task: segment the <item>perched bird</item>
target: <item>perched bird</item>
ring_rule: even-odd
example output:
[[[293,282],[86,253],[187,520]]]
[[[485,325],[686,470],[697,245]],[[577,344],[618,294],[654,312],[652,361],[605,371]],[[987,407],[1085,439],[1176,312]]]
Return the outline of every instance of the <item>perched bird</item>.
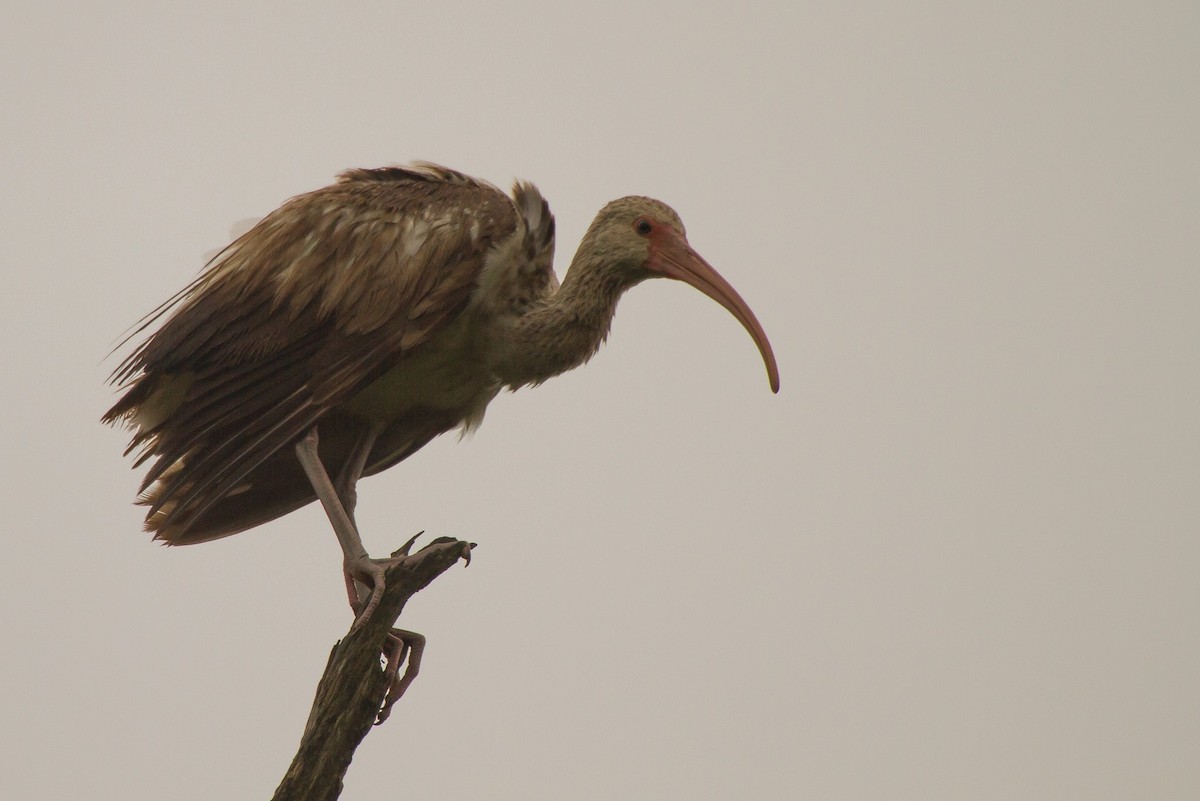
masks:
[[[625,197],[605,205],[589,228],[561,285],[553,272],[554,219],[536,187],[518,181],[509,196],[491,184],[431,163],[400,167],[349,170],[330,186],[291,199],[225,248],[196,280],[142,321],[131,337],[163,322],[112,374],[124,393],[102,420],[129,424],[137,467],[152,459],[138,502],[148,507],[145,529],[172,546],[199,543],[241,532],[320,499],[342,546],[349,601],[365,620],[382,594],[384,561],[369,558],[354,521],[357,480],[401,462],[443,431],[477,426],[498,391],[538,383],[586,362],[605,340],[620,294],[645,279],[665,276],[689,283],[728,309],[752,335],[764,359],[773,392],[779,387],[777,367],[767,337],[745,302],[688,244],[680,217],[664,203],[644,197]]]

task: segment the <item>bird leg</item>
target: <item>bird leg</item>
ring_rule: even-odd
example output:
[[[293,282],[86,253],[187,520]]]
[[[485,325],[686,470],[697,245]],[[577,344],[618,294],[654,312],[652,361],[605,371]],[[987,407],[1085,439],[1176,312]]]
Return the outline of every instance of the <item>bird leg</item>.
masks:
[[[326,513],[343,550],[348,593],[351,597],[351,604],[358,616],[354,627],[362,625],[374,611],[382,597],[384,586],[384,569],[386,562],[373,560],[368,555],[351,514],[347,510],[337,489],[330,478],[319,456],[318,447],[319,438],[317,428],[313,427],[295,446],[297,457]],[[353,462],[358,462],[360,473],[367,454],[358,454],[361,443],[356,447],[348,466],[353,468]],[[354,584],[356,580],[362,583],[365,595],[369,587],[369,597],[361,598]],[[351,486],[359,477],[343,470],[343,475],[352,478],[345,486]],[[369,446],[364,449],[369,453]]]
[[[357,498],[356,485],[365,468],[366,462],[375,443],[386,426],[376,423],[365,429],[355,443],[334,484],[335,489],[348,515],[353,521]]]
[[[378,437],[386,426],[380,423],[375,423],[363,431],[353,447],[334,483],[334,488],[341,503],[356,530],[357,526],[355,515],[357,500],[356,485],[365,467],[366,461]],[[348,570],[344,572],[349,603],[356,614],[371,593],[372,588],[360,582],[356,582],[352,574]]]
[[[367,622],[383,595],[385,566],[400,559],[406,559],[420,532],[391,554],[391,559],[372,560],[362,543],[354,516],[357,498],[356,485],[372,448],[384,426],[377,424],[366,430],[353,447],[335,482],[330,479],[318,452],[319,436],[315,426],[296,445],[296,454],[334,529],[344,553],[344,574],[351,607],[358,613],[354,628]],[[426,640],[422,634],[398,628],[391,628],[382,649],[386,661],[384,670],[389,686],[375,723],[380,726],[390,715],[392,706],[399,700],[418,675]],[[469,549],[464,556],[469,565]],[[406,665],[402,675],[399,670],[402,664]]]

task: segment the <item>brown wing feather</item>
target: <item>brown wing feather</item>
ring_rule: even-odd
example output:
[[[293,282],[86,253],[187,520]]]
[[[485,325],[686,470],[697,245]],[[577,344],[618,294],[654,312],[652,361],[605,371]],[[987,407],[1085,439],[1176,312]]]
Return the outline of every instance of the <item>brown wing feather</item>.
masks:
[[[214,505],[323,418],[451,322],[466,306],[490,246],[517,229],[517,213],[511,201],[496,188],[442,168],[427,166],[349,171],[332,186],[292,199],[229,246],[196,281],[142,324],[142,329],[169,314],[163,325],[119,366],[112,377],[126,392],[105,416],[106,423],[126,419],[135,429],[130,449],[144,449],[138,463],[155,456],[143,485],[148,529],[170,542],[196,541],[187,532]],[[211,530],[205,540],[233,532]]]

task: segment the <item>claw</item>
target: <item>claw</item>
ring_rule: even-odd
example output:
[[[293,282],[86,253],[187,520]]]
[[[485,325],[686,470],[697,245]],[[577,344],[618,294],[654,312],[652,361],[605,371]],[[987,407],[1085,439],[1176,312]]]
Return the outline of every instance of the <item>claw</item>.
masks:
[[[471,549],[475,548],[477,544],[473,543],[461,542],[461,549],[460,556],[464,561],[466,566],[469,566],[471,559]],[[460,542],[455,537],[443,536],[434,539],[421,550],[424,550],[439,545]]]

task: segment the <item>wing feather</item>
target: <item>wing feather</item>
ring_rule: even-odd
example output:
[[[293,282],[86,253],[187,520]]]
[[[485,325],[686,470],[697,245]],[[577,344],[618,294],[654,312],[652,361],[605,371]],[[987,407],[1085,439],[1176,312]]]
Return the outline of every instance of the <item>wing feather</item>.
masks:
[[[517,229],[517,211],[511,200],[493,186],[433,165],[350,171],[329,187],[291,199],[232,243],[187,288],[141,323],[134,335],[165,317],[160,327],[114,370],[113,379],[125,393],[105,416],[107,422],[126,420],[135,431],[130,449],[144,448],[138,464],[154,456],[143,486],[148,528],[167,541],[186,539],[187,528],[267,460],[452,322],[466,307],[490,249]]]

